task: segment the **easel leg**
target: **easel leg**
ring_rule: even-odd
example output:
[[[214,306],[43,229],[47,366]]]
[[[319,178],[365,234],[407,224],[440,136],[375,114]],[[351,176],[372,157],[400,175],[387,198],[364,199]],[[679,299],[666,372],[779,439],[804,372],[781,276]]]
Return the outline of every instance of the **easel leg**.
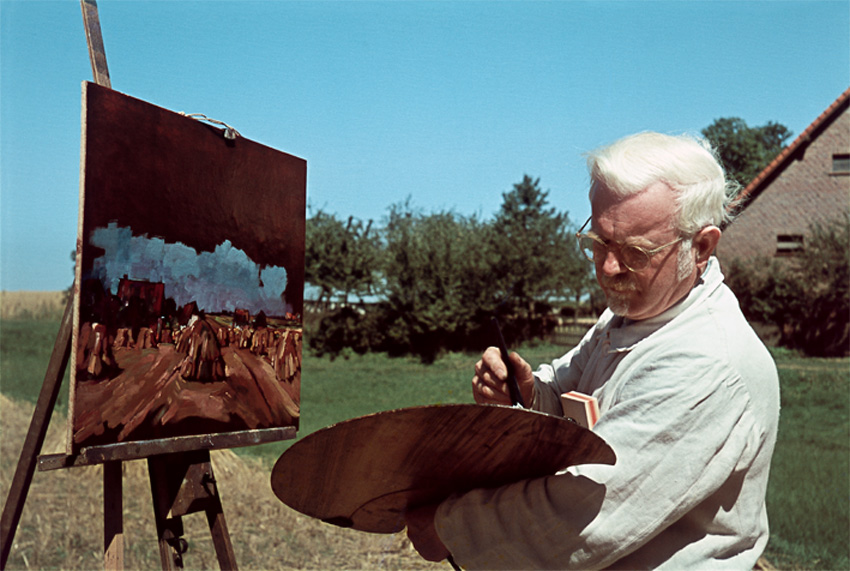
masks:
[[[111,82],[107,65],[104,45],[102,37],[101,29],[96,0],[81,0],[81,6],[83,17],[89,54],[95,82],[99,85],[111,88]]]
[[[154,456],[148,459],[150,477],[161,559],[164,570],[181,569],[183,565],[182,556],[186,551],[187,543],[183,536],[183,528],[181,516],[202,511],[206,513],[219,565],[222,570],[237,570],[237,564],[227,528],[208,450]]]
[[[53,412],[70,354],[73,310],[73,297],[67,303],[42,387],[22,449],[20,458],[8,494],[7,501],[4,507],[0,521],[0,536],[2,536],[2,551],[0,551],[0,569],[5,569],[7,561],[37,463],[37,458],[44,441],[52,412]]]
[[[122,461],[111,461],[103,464],[104,510],[104,566],[107,571],[124,570],[123,502],[123,492]]]
[[[237,569],[235,554],[230,539],[222,507],[216,492],[216,506],[207,509],[206,514],[217,556],[220,568],[223,570],[233,570]]]
[[[169,518],[170,507],[173,502],[173,495],[170,488],[169,475],[171,471],[168,466],[170,458],[166,456],[156,456],[148,458],[149,473],[161,563],[163,571],[170,571],[183,568],[182,557],[186,540],[182,540],[183,530],[182,521],[179,516]],[[179,471],[180,466],[173,466],[172,468]]]

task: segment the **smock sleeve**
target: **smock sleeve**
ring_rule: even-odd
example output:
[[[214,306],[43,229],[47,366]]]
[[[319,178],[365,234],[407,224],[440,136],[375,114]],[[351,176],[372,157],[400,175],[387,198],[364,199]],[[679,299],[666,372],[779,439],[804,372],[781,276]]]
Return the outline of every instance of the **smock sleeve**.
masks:
[[[458,564],[466,568],[513,569],[549,568],[570,569],[606,568],[634,552],[719,490],[755,453],[754,422],[745,385],[731,369],[707,355],[667,355],[663,362],[650,362],[623,367],[623,383],[613,378],[606,410],[593,431],[606,439],[617,455],[616,465],[588,465],[573,467],[552,476],[522,481],[495,489],[480,489],[451,497],[440,505],[435,522],[438,534]]]
[[[543,364],[533,373],[535,378],[534,395],[531,405],[532,409],[560,416],[562,412],[560,401],[560,394],[576,390],[601,339],[605,334],[613,315],[607,309],[598,322],[588,330],[580,342],[566,354],[549,364]]]

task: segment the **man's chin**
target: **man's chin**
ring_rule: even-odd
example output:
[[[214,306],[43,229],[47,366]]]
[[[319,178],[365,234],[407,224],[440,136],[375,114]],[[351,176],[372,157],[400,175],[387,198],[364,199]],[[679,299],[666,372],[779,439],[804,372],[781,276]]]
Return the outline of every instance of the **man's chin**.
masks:
[[[615,315],[627,317],[630,309],[631,301],[628,297],[612,294],[608,294],[606,297],[608,307]]]

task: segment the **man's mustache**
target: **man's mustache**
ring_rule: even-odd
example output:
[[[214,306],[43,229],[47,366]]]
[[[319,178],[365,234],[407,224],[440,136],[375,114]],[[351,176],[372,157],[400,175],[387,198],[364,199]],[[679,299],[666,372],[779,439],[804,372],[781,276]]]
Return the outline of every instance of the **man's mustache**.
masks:
[[[617,292],[623,293],[636,291],[636,285],[628,275],[618,275],[620,276],[608,277],[603,277],[600,281],[600,285],[604,288]]]

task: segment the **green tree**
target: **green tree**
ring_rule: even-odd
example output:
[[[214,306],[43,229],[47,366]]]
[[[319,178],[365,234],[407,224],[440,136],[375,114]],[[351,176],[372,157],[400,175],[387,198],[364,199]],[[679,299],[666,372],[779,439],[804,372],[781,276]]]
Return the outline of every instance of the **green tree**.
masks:
[[[325,307],[335,298],[344,305],[349,303],[349,296],[357,296],[361,298],[372,293],[376,280],[376,270],[380,253],[377,233],[371,229],[372,222],[365,223],[350,216],[345,224],[333,215],[320,210],[307,220],[306,229],[305,268],[305,281],[320,289],[318,304]]]
[[[493,277],[510,313],[504,318],[513,322],[513,330],[508,336],[521,339],[535,337],[546,333],[545,318],[549,313],[553,301],[579,297],[588,285],[590,266],[579,252],[568,215],[548,205],[549,192],[540,189],[539,180],[524,174],[522,181],[514,185],[512,190],[503,194],[503,203],[492,224],[491,245],[495,258]]]
[[[493,296],[488,293],[489,274],[484,227],[475,217],[467,218],[448,211],[426,214],[413,210],[408,203],[391,206],[383,233],[384,253],[382,301],[378,305],[380,328],[374,344],[392,353],[415,353],[428,362],[445,349],[462,349],[474,345],[475,331],[481,327],[480,311]]]
[[[717,118],[712,124],[702,130],[702,134],[717,148],[722,163],[728,176],[743,186],[747,185],[782,151],[785,141],[793,134],[788,128],[778,123],[770,122],[760,127],[749,127],[742,118]]]

